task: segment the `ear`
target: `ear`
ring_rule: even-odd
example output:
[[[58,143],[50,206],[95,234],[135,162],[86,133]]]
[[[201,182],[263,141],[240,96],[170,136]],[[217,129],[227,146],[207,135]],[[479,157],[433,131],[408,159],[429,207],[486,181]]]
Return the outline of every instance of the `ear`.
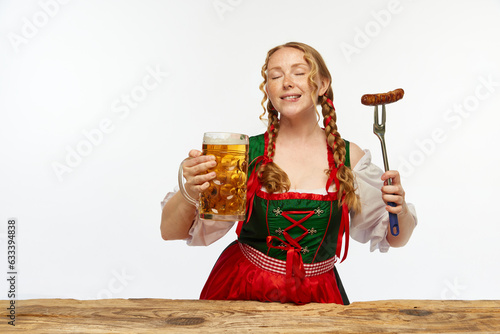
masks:
[[[321,78],[321,85],[318,90],[319,96],[323,96],[327,91],[330,85],[330,80],[329,80],[326,78]]]

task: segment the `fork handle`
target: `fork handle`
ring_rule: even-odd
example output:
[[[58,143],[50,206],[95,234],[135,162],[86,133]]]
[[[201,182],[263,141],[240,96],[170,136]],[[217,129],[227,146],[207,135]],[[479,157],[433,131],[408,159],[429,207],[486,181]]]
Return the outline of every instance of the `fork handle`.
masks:
[[[389,212],[389,218],[391,234],[395,236],[399,235],[399,227],[398,218],[397,214],[396,214]],[[396,204],[392,202],[388,202],[388,205],[392,207],[396,207]],[[388,184],[390,185],[392,184],[392,180],[390,179],[388,179]]]
[[[400,88],[394,90],[387,93],[373,94],[366,94],[362,96],[361,101],[363,105],[373,106],[387,104],[395,102],[403,98],[404,94],[404,90]]]
[[[389,217],[391,234],[395,236],[399,235],[399,227],[398,218],[397,214],[391,213],[389,213]],[[391,202],[387,203],[392,207],[395,207],[396,205],[395,203]]]

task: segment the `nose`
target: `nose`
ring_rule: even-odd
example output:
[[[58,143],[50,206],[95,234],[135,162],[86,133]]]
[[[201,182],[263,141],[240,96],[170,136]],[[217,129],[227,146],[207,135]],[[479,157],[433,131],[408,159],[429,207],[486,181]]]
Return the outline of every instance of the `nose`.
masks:
[[[284,75],[283,86],[286,89],[294,87],[294,83],[290,75]]]

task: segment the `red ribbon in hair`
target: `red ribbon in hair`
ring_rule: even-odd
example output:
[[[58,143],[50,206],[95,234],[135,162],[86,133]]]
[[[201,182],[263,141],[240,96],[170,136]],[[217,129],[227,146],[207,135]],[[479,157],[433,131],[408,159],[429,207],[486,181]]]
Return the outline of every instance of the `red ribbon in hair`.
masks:
[[[335,108],[333,104],[333,101],[327,97],[327,102],[335,111]]]
[[[328,126],[329,124],[332,119],[332,118],[333,117],[329,116],[325,119],[324,120],[324,125],[326,128],[327,124]]]
[[[331,115],[330,117],[329,115],[325,120],[324,118],[324,125],[325,127],[329,124],[332,119]],[[327,97],[327,102],[333,109],[334,111],[335,109],[335,108],[333,104],[333,101]],[[326,95],[325,96],[326,98]]]

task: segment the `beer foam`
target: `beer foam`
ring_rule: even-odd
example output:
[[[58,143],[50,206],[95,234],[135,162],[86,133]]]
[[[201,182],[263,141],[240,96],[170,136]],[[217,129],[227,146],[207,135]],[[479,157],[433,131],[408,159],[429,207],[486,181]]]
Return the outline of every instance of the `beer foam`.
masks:
[[[248,136],[243,134],[234,133],[214,132],[209,133],[204,133],[203,144],[228,145],[243,145],[248,144]]]

